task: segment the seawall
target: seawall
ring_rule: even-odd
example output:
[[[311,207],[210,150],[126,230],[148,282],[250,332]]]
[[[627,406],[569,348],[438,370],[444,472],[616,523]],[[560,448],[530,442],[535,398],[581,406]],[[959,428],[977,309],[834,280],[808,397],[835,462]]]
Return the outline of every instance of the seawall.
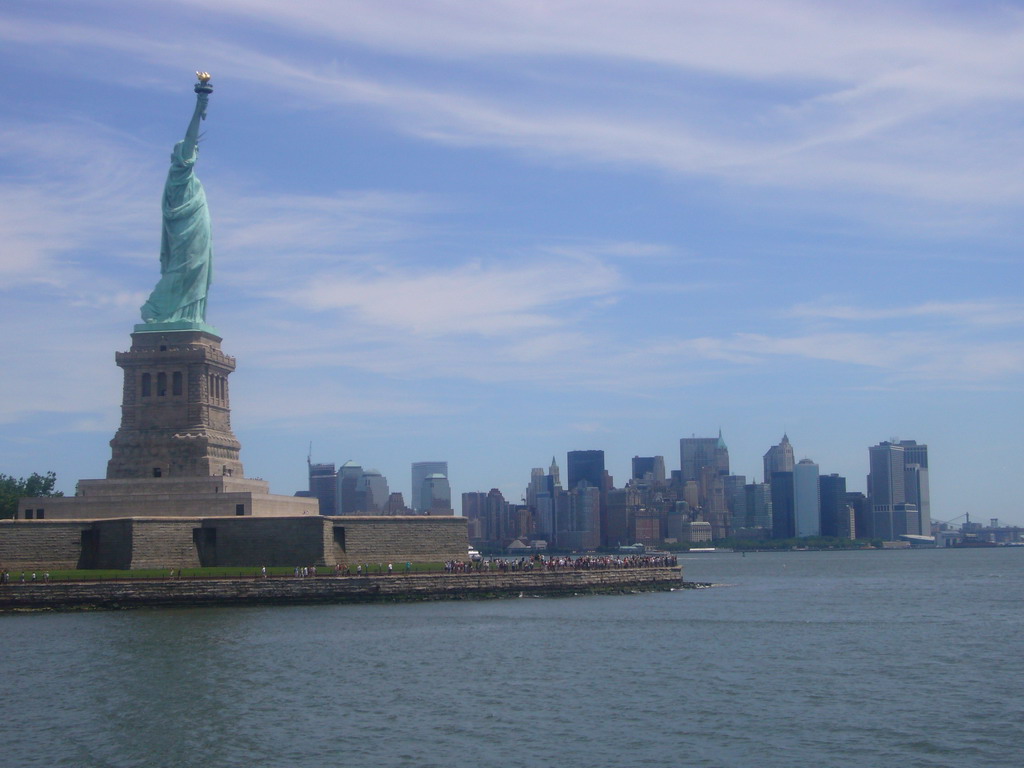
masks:
[[[93,582],[11,583],[0,587],[0,611],[118,609],[160,606],[249,605],[386,602],[491,598],[525,596],[566,596],[584,594],[620,594],[642,591],[666,591],[683,587],[682,567],[677,566],[581,571],[492,572],[461,574],[417,574],[388,576],[292,578],[146,580]]]

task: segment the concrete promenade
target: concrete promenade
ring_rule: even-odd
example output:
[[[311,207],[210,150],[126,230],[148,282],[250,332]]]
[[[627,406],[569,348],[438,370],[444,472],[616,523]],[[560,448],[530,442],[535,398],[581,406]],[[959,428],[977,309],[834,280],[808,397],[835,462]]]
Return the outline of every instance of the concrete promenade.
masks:
[[[644,591],[666,591],[683,587],[682,567],[674,566],[591,570],[505,572],[435,573],[402,575],[290,577],[211,579],[124,580],[93,582],[12,583],[0,586],[0,611],[117,609],[162,606],[246,605],[386,602],[433,600],[480,599],[526,596],[567,596],[585,594],[621,594]]]

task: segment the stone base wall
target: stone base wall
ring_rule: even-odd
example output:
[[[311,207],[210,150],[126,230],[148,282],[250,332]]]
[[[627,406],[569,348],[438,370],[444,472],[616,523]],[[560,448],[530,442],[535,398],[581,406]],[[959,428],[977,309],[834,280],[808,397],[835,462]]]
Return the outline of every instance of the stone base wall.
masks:
[[[410,562],[465,561],[467,557],[468,541],[466,518],[450,516],[391,516],[385,517],[347,516],[330,518],[336,531],[341,527],[344,531],[344,559],[339,560],[340,564],[380,563],[395,562],[396,568],[399,563]],[[333,537],[340,538],[340,532]]]
[[[0,610],[54,609],[58,610],[127,608],[150,606],[242,605],[277,604],[381,602],[451,599],[478,599],[502,597],[627,593],[641,591],[665,591],[683,587],[681,566],[596,571],[534,572],[453,574],[413,574],[405,576],[222,579],[75,583],[27,584],[14,583],[0,587]]]
[[[200,536],[208,537],[208,546],[201,559],[204,566],[236,567],[241,566],[289,566],[304,565],[333,566],[337,561],[338,553],[325,547],[326,518],[317,516],[304,518],[223,518],[202,520]]]
[[[119,533],[130,540],[130,556],[127,561],[111,568],[131,569],[164,568],[168,562],[177,563],[176,567],[198,567],[202,565],[195,539],[195,521],[156,520],[119,521],[105,521],[97,524],[97,528],[103,531],[114,529],[114,524],[120,525],[122,529]]]
[[[45,520],[90,520],[135,517],[206,517],[241,516],[277,517],[290,516],[319,516],[319,502],[316,498],[285,496],[266,493],[266,482],[216,477],[193,479],[80,481],[78,496],[67,497],[21,498],[16,519],[28,521],[30,510],[33,519],[39,519],[41,509]]]
[[[0,521],[0,566],[13,570],[109,569],[290,566],[315,565],[321,567],[366,563],[434,562],[466,559],[467,547],[466,520],[460,517],[325,517],[317,515],[293,517],[246,517],[134,518],[64,521],[60,520]]]
[[[38,524],[25,525],[4,520],[0,525],[0,567],[11,570],[28,568],[75,569],[82,567],[80,563],[82,551],[82,532],[91,528],[91,521],[60,521],[54,522],[42,521]]]

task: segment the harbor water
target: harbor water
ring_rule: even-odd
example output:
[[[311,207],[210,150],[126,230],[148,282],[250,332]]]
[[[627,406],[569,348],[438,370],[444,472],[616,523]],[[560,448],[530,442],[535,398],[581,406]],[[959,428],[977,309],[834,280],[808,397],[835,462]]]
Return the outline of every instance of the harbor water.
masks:
[[[717,588],[619,596],[363,605],[183,609],[0,616],[0,682],[5,710],[0,722],[0,751],[6,766],[416,766],[500,765],[615,766],[1020,766],[1024,731],[1024,605],[1024,549],[996,549],[688,555],[682,559],[686,580],[721,584]]]

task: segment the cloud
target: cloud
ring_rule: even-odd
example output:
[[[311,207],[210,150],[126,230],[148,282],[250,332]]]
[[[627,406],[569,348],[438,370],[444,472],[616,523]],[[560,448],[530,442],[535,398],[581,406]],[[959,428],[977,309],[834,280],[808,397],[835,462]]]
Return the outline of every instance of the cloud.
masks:
[[[488,336],[513,334],[560,325],[561,321],[545,312],[546,308],[580,300],[605,296],[614,290],[620,279],[616,270],[595,260],[573,261],[541,262],[511,265],[476,262],[445,270],[418,270],[414,272],[392,268],[379,269],[375,276],[346,275],[331,278],[319,276],[309,282],[298,295],[279,294],[281,300],[294,300],[316,311],[345,309],[353,312],[361,322],[426,336],[467,334]]]
[[[1024,325],[1024,303],[1001,300],[974,300],[957,302],[943,302],[933,301],[915,305],[878,308],[868,308],[824,302],[798,305],[784,314],[791,317],[814,319],[827,319],[847,321],[879,321],[914,318],[931,318],[970,325],[983,326]]]
[[[133,234],[145,231],[153,234],[148,243],[153,248],[159,241],[159,193],[147,188],[153,165],[129,142],[114,131],[94,123],[72,121],[61,123],[15,121],[0,132],[0,156],[11,170],[0,181],[0,232],[5,246],[0,250],[0,272],[8,290],[22,283],[72,286],[97,269],[83,261],[101,241],[110,252],[128,252],[147,243]]]
[[[991,383],[996,386],[1024,372],[1024,343],[985,342],[973,339],[951,339],[947,334],[923,332],[893,332],[889,333],[820,333],[786,336],[772,336],[764,334],[740,333],[724,338],[702,338],[680,342],[673,347],[677,353],[712,360],[721,360],[749,367],[760,367],[773,358],[821,361],[878,370],[890,382],[906,382],[925,381],[944,386],[956,386],[963,384]]]
[[[1024,101],[1024,15],[990,5],[971,15],[938,8],[871,3],[827,7],[811,2],[642,3],[642,7],[614,2],[389,4],[313,1],[288,3],[229,0],[214,7],[203,2],[203,32],[156,38],[116,34],[97,26],[8,20],[3,31],[9,41],[101,50],[151,62],[159,74],[200,44],[211,64],[236,82],[278,94],[266,108],[366,106],[393,130],[448,144],[504,148],[549,161],[610,165],[771,189],[864,191],[911,200],[1010,207],[1024,201],[1024,145],[1015,115]],[[279,53],[301,39],[302,53]],[[91,76],[104,77],[108,69],[98,66]]]

